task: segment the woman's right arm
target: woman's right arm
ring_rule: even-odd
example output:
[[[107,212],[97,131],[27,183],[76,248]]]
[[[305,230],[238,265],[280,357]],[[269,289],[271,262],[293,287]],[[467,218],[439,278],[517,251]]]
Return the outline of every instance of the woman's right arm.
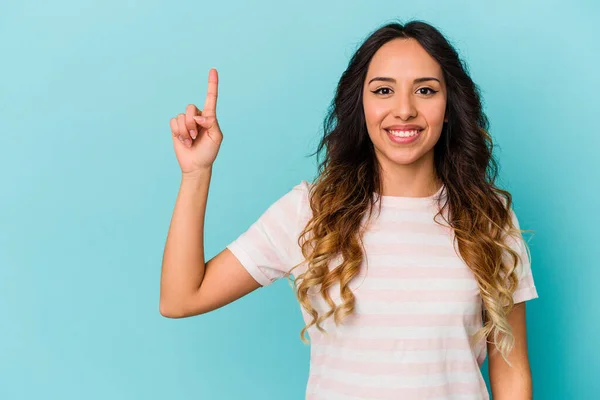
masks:
[[[204,110],[200,111],[193,104],[187,107],[186,112],[171,120],[171,127],[176,155],[182,171],[182,178],[164,250],[160,286],[160,313],[164,316],[172,318],[180,318],[209,312],[225,305],[257,289],[260,285],[247,271],[229,249],[224,250],[209,261],[205,263],[204,246],[204,222],[209,188],[213,164],[222,141],[222,135],[216,119],[216,106],[218,79],[216,70],[210,70],[209,75],[208,92]]]
[[[160,292],[160,312],[163,316],[173,318],[182,318],[209,312],[232,302],[260,287],[238,260],[227,248],[206,263],[204,256],[204,221],[211,171],[207,170],[192,176],[184,176],[182,179],[167,238],[163,256]]]

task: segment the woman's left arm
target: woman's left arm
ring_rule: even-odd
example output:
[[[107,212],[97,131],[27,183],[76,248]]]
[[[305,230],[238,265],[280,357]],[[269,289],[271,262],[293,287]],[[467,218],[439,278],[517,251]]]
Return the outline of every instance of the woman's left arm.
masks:
[[[525,302],[516,303],[508,317],[508,321],[511,326],[515,341],[515,345],[513,349],[509,354],[507,358],[511,363],[512,367],[507,364],[498,351],[492,355],[493,344],[488,343],[488,368],[493,400],[532,400],[532,381],[527,348],[526,313],[526,309]]]

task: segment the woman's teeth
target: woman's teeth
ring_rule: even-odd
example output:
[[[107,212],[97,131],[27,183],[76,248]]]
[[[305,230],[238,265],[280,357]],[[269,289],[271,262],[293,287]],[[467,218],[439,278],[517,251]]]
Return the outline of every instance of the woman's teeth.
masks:
[[[418,130],[406,131],[402,131],[388,130],[393,136],[400,137],[410,137],[415,136],[419,132]]]

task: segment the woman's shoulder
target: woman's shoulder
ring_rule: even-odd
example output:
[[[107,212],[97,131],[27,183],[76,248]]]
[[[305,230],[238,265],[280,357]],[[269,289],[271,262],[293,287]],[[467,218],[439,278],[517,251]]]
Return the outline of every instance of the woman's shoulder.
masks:
[[[273,207],[285,208],[290,213],[299,214],[309,205],[309,196],[312,185],[308,180],[301,180],[300,182],[295,184],[282,195],[273,205]]]
[[[307,203],[313,184],[306,180],[302,180],[298,183],[297,183],[287,192],[286,196],[289,197],[293,201],[297,203]]]
[[[295,205],[296,207],[296,212],[300,220],[305,221],[311,215],[310,198],[311,190],[314,184],[307,180],[302,180],[294,186],[288,193],[288,195]]]
[[[308,194],[313,185],[314,184],[306,180],[302,180],[294,186],[292,190],[296,190],[300,193]]]

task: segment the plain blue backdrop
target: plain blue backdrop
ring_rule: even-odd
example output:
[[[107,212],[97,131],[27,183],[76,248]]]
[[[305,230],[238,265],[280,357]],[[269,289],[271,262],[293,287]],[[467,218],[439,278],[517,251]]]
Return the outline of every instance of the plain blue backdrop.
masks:
[[[314,159],[306,157],[316,146],[326,109],[351,54],[368,33],[387,22],[422,18],[445,33],[469,64],[471,75],[482,91],[501,168],[501,185],[512,192],[522,228],[536,231],[531,240],[532,266],[540,298],[528,303],[529,347],[536,399],[593,399],[600,391],[599,234],[600,156],[599,2],[590,1],[302,1],[82,1],[3,1],[0,6],[0,184],[0,400],[33,399],[303,399],[308,372],[309,348],[299,340],[302,314],[285,279],[208,315],[179,320],[164,319],[158,312],[161,257],[180,178],[168,121],[191,103],[203,105],[209,68],[216,67],[220,74],[219,118],[225,139],[215,165],[206,220],[206,254],[211,258],[244,231],[269,205],[303,179],[311,180],[316,170]]]

